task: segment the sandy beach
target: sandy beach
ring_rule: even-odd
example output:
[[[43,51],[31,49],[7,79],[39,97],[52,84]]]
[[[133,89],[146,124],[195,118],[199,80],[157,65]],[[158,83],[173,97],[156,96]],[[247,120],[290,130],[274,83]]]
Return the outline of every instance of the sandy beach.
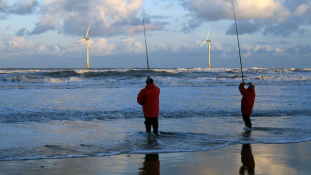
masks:
[[[72,175],[85,174],[186,174],[211,174],[215,175],[232,174],[271,174],[275,175],[280,174],[311,174],[311,150],[310,152],[311,142],[306,142],[283,144],[255,144],[233,145],[209,151],[195,152],[162,153],[158,154],[127,154],[99,157],[89,157],[75,158],[53,159],[27,160],[9,161],[0,161],[1,175],[14,174],[68,174]]]

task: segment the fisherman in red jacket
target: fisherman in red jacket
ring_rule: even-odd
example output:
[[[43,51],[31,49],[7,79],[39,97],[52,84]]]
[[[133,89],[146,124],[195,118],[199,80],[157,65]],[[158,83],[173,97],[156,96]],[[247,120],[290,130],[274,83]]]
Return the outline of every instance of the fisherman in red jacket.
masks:
[[[147,77],[146,84],[145,88],[140,91],[137,98],[137,102],[141,105],[142,105],[144,116],[145,118],[146,132],[150,133],[151,131],[151,124],[153,127],[153,131],[157,136],[158,134],[158,125],[159,105],[159,101],[160,89],[156,86],[153,83],[153,79],[149,77]]]
[[[241,108],[242,116],[246,126],[249,128],[252,128],[252,124],[250,118],[252,111],[254,103],[255,97],[255,86],[250,82],[245,85],[249,85],[247,89],[244,88],[244,82],[242,82],[241,84],[240,82],[239,88],[240,92],[242,95],[243,96],[241,100]]]

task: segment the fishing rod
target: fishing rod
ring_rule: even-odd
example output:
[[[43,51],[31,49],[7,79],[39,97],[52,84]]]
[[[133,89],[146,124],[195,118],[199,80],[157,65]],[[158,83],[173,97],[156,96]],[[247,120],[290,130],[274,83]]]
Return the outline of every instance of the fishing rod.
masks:
[[[147,48],[146,34],[145,31],[144,16],[142,13],[143,21],[144,32],[145,42],[146,54],[147,62],[148,72],[147,81],[149,82],[150,75],[149,70],[149,62]]]
[[[239,52],[240,62],[241,67],[242,79],[243,83],[244,81],[243,70],[242,66],[242,62],[240,49],[240,45],[239,41],[238,32],[237,24],[235,12],[233,0],[232,1],[232,5],[234,14],[235,22],[236,30],[238,45]]]

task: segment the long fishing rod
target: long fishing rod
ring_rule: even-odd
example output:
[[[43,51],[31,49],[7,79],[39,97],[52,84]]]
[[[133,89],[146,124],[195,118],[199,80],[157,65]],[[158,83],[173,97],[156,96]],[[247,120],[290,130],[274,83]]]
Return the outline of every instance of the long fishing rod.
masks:
[[[147,76],[148,80],[149,81],[150,74],[149,73],[149,62],[148,58],[147,45],[146,37],[145,28],[144,20],[144,16],[142,14],[143,20],[144,33],[145,41],[146,55],[147,60],[148,74],[148,78]]]
[[[243,83],[244,81],[243,71],[242,62],[240,49],[240,45],[239,41],[238,32],[237,24],[235,12],[233,0],[232,1],[232,5],[234,14],[235,22],[236,30],[238,45],[239,52],[240,62],[241,67],[242,79]]]

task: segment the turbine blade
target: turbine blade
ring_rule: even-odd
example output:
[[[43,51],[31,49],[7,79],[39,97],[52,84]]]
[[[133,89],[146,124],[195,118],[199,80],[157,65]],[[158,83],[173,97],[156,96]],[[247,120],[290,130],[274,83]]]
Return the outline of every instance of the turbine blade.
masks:
[[[86,35],[86,39],[88,36],[88,34],[91,23],[90,22]]]
[[[208,42],[206,41],[203,43],[202,43],[200,47],[201,47],[206,43]]]
[[[209,37],[210,25],[209,27],[207,37],[207,41],[209,38]]]
[[[213,50],[212,46],[209,47]]]
[[[75,42],[78,43],[76,42],[80,42],[86,39],[83,39],[85,38],[81,39]]]
[[[93,51],[89,43],[88,44],[89,48]]]

